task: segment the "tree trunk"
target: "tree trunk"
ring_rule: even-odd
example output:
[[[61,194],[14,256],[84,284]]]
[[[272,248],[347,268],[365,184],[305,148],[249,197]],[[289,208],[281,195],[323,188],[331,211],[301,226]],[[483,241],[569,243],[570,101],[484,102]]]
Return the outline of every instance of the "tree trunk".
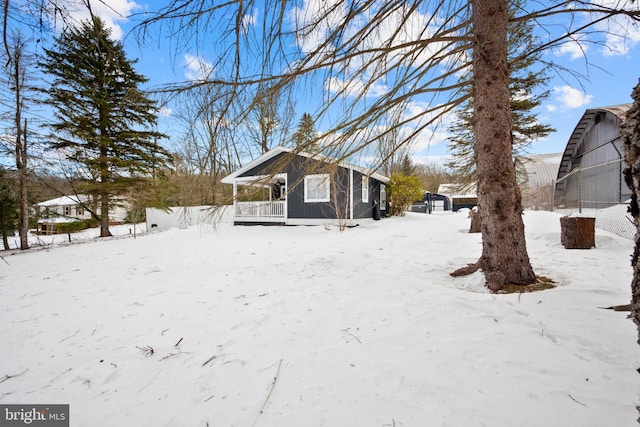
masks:
[[[628,110],[626,118],[622,125],[623,146],[625,161],[628,167],[625,170],[625,179],[632,192],[632,196],[630,206],[630,211],[634,219],[634,223],[637,230],[635,236],[635,245],[631,260],[631,264],[633,268],[633,277],[631,285],[631,315],[638,328],[638,343],[640,343],[640,263],[638,262],[640,258],[640,208],[639,204],[640,196],[640,81],[631,94],[635,104]]]
[[[112,235],[109,229],[109,197],[108,193],[103,193],[100,197],[100,229],[101,227],[100,233],[100,237],[108,237],[112,236]]]
[[[24,122],[24,126],[22,130],[23,142],[17,155],[21,157],[21,164],[19,170],[19,226],[20,248],[21,250],[25,250],[29,248],[28,238],[29,228],[29,207],[27,183],[28,178],[27,167],[28,158],[27,131],[27,121],[25,118]]]
[[[525,285],[534,283],[536,279],[527,253],[522,216],[521,194],[517,184],[514,164],[512,158],[512,125],[509,105],[509,72],[507,60],[507,30],[509,3],[505,0],[472,0],[472,18],[474,38],[473,59],[474,87],[473,85],[475,150],[478,182],[478,211],[481,216],[483,249],[479,265],[484,273],[487,286],[494,292],[508,284]]]
[[[9,244],[8,239],[7,231],[5,227],[5,219],[4,208],[0,206],[0,225],[2,237],[3,246],[5,250],[9,250],[10,248]]]
[[[24,250],[29,248],[28,241],[28,223],[29,207],[28,203],[26,182],[27,178],[27,121],[25,119],[23,128],[21,115],[23,108],[23,102],[22,89],[24,85],[24,66],[22,63],[23,54],[22,49],[18,43],[14,53],[12,76],[15,94],[15,123],[16,131],[15,152],[16,168],[18,172],[19,188],[19,227],[20,249]]]
[[[109,228],[109,174],[107,158],[107,145],[106,138],[103,137],[101,144],[100,163],[100,172],[101,176],[99,200],[100,204],[100,237],[110,237],[111,235]],[[103,136],[104,132],[102,132]]]

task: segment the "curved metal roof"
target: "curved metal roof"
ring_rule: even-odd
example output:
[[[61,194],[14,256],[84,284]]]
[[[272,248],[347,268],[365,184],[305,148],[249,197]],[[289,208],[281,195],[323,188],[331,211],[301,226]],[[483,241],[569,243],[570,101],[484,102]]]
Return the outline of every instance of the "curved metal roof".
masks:
[[[629,103],[605,107],[601,107],[592,109],[587,109],[576,126],[568,141],[558,169],[557,178],[558,180],[571,171],[572,161],[579,149],[581,145],[585,135],[591,128],[594,124],[597,116],[601,113],[612,115],[618,119],[623,120],[628,109],[633,105]]]
[[[555,180],[557,176],[559,167],[562,157],[562,153],[550,153],[548,154],[532,155],[520,156],[516,158],[517,166],[517,172],[519,175],[519,182],[528,187],[535,188],[546,186],[552,184]]]

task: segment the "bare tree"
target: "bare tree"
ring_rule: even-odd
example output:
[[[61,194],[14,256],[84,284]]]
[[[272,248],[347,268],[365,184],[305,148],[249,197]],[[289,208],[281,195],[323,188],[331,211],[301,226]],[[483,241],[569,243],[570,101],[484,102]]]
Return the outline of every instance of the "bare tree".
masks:
[[[11,80],[11,84],[15,97],[15,114],[14,118],[15,134],[15,153],[16,169],[18,173],[19,225],[20,249],[24,250],[29,248],[28,238],[29,226],[29,204],[27,187],[28,175],[28,156],[27,119],[22,117],[22,113],[25,107],[26,73],[26,63],[27,59],[26,52],[25,43],[18,34],[14,40],[12,61],[9,65],[9,75]]]
[[[289,97],[287,93],[283,93],[283,88],[277,86],[271,87],[262,85],[257,89],[246,124],[248,132],[255,145],[260,148],[260,154],[267,152],[276,145],[284,145],[288,138],[294,111]]]
[[[29,215],[28,182],[29,166],[27,120],[27,105],[34,100],[28,97],[32,90],[27,81],[33,78],[34,62],[27,49],[27,42],[19,32],[14,32],[8,39],[10,55],[0,55],[4,59],[3,66],[6,73],[6,78],[2,78],[2,84],[7,88],[6,113],[2,116],[10,123],[9,132],[13,137],[4,139],[2,144],[8,155],[13,158],[17,173],[18,223],[21,250],[28,249]]]
[[[413,145],[412,141],[407,141],[402,134],[406,130],[396,124],[401,122],[406,110],[406,103],[390,110],[386,117],[386,122],[379,127],[380,137],[377,141],[376,146],[376,155],[380,170],[383,175],[388,176],[401,171],[403,162],[411,157]]]
[[[176,153],[176,177],[181,195],[180,205],[189,205],[216,204],[220,202],[221,186],[219,181],[223,175],[230,172],[240,164],[242,148],[238,142],[238,127],[234,125],[236,121],[233,106],[228,104],[223,87],[212,85],[210,86],[198,86],[182,94],[179,98],[177,116],[181,121],[184,132],[182,136],[174,145]]]

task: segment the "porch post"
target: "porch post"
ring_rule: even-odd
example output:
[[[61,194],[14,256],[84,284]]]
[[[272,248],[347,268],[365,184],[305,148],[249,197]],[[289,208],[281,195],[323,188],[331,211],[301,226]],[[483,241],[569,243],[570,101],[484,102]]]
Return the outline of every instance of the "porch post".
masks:
[[[236,214],[236,210],[237,192],[237,182],[234,178],[233,185],[233,211],[234,215],[233,216],[235,221]]]

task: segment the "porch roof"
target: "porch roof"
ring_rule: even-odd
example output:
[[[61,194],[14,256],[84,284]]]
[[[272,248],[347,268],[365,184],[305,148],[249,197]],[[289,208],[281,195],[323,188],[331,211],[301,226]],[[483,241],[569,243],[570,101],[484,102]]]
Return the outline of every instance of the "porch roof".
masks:
[[[278,146],[265,153],[239,169],[225,177],[221,181],[222,183],[233,184],[236,179],[244,173],[249,170],[273,158],[282,153],[291,153],[310,158],[321,161],[335,163],[340,166],[345,168],[354,170],[378,180],[386,184],[390,182],[389,178],[370,170],[342,161],[337,161],[329,157],[296,151],[295,149],[281,146]]]

